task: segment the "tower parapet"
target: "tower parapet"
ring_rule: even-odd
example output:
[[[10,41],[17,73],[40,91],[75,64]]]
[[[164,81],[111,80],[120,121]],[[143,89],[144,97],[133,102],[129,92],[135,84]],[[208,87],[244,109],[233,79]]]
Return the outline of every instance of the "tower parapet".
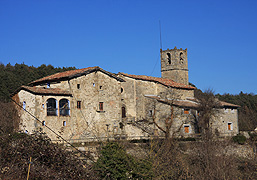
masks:
[[[188,66],[187,53],[187,49],[183,50],[182,48],[178,49],[175,47],[174,49],[160,50],[161,56],[161,70],[162,78],[171,79],[175,81],[175,82],[182,83],[188,85]]]

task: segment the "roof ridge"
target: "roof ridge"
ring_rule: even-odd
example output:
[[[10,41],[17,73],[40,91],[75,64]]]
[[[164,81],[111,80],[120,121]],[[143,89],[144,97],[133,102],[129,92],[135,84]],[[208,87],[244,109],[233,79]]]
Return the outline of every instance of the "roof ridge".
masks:
[[[124,81],[123,79],[119,77],[115,74],[110,72],[103,69],[98,66],[93,66],[95,67],[90,67],[79,69],[66,71],[53,74],[42,78],[34,81],[28,84],[29,85],[38,85],[36,84],[51,82],[56,81],[60,81],[66,79],[71,79],[80,76],[84,74],[85,75],[94,71],[100,71],[114,78],[119,81]]]
[[[67,77],[78,74],[85,72],[85,71],[99,68],[99,66],[93,66],[95,67],[90,67],[78,69],[65,71],[52,74],[53,75],[46,76],[31,82],[30,84],[29,82],[29,85],[32,84],[43,81],[58,79]]]
[[[165,78],[157,77],[142,75],[134,75],[126,73],[119,72],[118,74],[137,79],[152,81],[154,81],[164,85],[167,86],[178,88],[187,89],[196,89],[195,87],[181,83],[175,82],[174,80]]]

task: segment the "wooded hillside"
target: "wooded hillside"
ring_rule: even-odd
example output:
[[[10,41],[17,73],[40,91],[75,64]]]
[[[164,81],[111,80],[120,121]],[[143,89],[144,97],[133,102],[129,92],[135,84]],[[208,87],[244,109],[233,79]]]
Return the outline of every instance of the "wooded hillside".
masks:
[[[17,64],[17,62],[14,66],[9,63],[10,64],[4,65],[5,64],[0,64],[0,87],[1,91],[0,96],[1,101],[6,100],[8,100],[8,97],[4,94],[10,94],[12,93],[18,88],[22,85],[27,85],[28,83],[46,76],[60,72],[66,71],[69,70],[73,70],[77,68],[73,67],[64,67],[60,68],[60,67],[56,68],[51,65],[47,65],[43,64],[42,65],[38,67],[30,66],[24,64]],[[3,91],[4,93],[1,92]]]

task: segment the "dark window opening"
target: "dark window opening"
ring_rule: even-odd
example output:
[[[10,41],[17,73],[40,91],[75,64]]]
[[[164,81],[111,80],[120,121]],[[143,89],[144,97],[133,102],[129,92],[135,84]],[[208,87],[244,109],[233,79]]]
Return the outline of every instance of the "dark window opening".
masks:
[[[77,89],[80,89],[80,84],[77,84]]]
[[[124,107],[122,107],[122,118],[125,118],[126,116],[126,108]]]
[[[99,89],[102,90],[102,86],[99,86]]]
[[[121,88],[121,93],[123,93],[123,88]]]
[[[63,126],[66,126],[66,121],[63,121]]]
[[[47,103],[47,116],[57,116],[57,112],[58,108],[57,107],[57,103],[56,99],[52,98],[48,99],[46,103]]]
[[[170,53],[167,53],[168,59],[168,64],[171,64],[171,57]]]
[[[59,102],[59,110],[60,116],[69,116],[70,114],[69,101],[66,99],[61,99]]]
[[[180,60],[183,60],[183,53],[181,51],[180,56]]]
[[[77,101],[77,109],[81,109],[81,101]]]
[[[46,125],[45,121],[42,121],[42,126],[45,126]]]
[[[151,116],[153,116],[153,111],[151,110],[149,110],[149,116],[153,117]]]
[[[99,110],[102,111],[103,111],[103,102],[99,102]]]
[[[124,126],[122,122],[119,123],[120,129],[123,129]]]

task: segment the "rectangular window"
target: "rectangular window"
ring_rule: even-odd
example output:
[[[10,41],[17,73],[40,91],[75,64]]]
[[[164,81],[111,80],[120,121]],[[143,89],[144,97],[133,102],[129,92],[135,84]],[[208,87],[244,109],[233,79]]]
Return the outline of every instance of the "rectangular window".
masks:
[[[190,109],[184,109],[184,114],[190,114]]]
[[[80,84],[77,84],[77,89],[80,89]]]
[[[103,102],[99,102],[99,111],[103,111]]]
[[[233,125],[230,121],[228,124],[228,129],[229,131],[233,130]]]
[[[81,101],[77,101],[77,109],[81,109]]]
[[[189,129],[189,125],[184,125],[184,131],[186,134],[190,132]]]

